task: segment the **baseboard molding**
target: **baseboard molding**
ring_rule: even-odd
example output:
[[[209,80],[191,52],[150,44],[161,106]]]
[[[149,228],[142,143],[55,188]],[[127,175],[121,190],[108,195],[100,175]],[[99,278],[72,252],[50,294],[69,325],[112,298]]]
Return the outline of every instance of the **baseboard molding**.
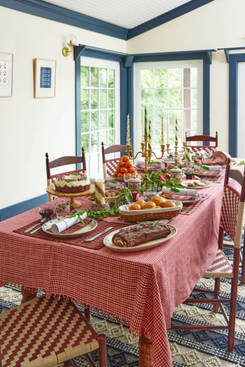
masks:
[[[42,195],[25,201],[0,209],[0,222],[7,219],[24,212],[40,205],[41,204],[46,203],[48,200],[47,194]]]

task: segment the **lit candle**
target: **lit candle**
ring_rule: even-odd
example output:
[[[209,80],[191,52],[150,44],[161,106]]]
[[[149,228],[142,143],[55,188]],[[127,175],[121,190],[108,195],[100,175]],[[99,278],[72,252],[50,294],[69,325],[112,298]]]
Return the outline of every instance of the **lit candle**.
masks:
[[[185,110],[183,113],[183,140],[182,138],[183,142],[185,142],[185,135],[186,123]]]
[[[145,111],[143,108],[142,115],[142,142],[144,142],[144,129],[145,115]]]
[[[127,145],[130,145],[130,132],[129,117],[129,113],[127,116]]]
[[[164,143],[164,130],[163,117],[161,119],[161,145],[165,144]]]
[[[145,131],[145,136],[147,136],[148,135],[147,130],[147,111],[145,106],[145,127],[144,125]]]
[[[99,179],[95,181],[95,200],[96,204],[100,205],[104,205],[105,203],[105,187],[104,180],[100,179]]]
[[[148,145],[150,151],[151,149],[151,119],[149,122],[149,142]]]
[[[167,114],[167,144],[169,144],[169,117]]]
[[[175,131],[175,141],[178,142],[178,125],[177,127],[178,121],[177,123],[177,119],[176,117]]]

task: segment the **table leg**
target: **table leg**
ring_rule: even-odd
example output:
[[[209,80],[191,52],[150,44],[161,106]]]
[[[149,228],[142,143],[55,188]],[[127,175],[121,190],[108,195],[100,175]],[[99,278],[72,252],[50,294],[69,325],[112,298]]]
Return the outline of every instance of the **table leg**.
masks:
[[[144,334],[141,334],[140,338],[139,339],[139,366],[142,367],[151,367],[151,356],[152,342],[147,338],[146,338]]]
[[[36,297],[37,292],[35,291],[28,290],[21,288],[21,293],[23,297],[21,301],[21,304],[26,302]]]

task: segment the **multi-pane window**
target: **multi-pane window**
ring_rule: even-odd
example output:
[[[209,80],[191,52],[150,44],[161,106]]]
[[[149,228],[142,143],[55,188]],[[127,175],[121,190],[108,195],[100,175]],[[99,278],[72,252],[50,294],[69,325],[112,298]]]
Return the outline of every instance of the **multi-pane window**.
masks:
[[[156,150],[160,150],[159,146],[161,143],[161,122],[162,116],[164,123],[164,144],[167,144],[167,124],[169,127],[169,144],[173,146],[174,142],[176,118],[178,122],[178,134],[179,146],[181,146],[186,131],[188,135],[201,134],[202,130],[202,62],[184,62],[138,63],[135,67],[135,125],[142,129],[142,121],[144,117],[144,110],[146,106],[148,120],[151,120],[152,132],[152,147]],[[141,133],[135,139],[135,146],[139,148]]]
[[[85,150],[87,168],[90,175],[95,174],[102,171],[101,142],[107,147],[119,143],[120,138],[119,133],[119,72],[119,65],[115,62],[93,59],[82,57],[81,62],[81,145]]]

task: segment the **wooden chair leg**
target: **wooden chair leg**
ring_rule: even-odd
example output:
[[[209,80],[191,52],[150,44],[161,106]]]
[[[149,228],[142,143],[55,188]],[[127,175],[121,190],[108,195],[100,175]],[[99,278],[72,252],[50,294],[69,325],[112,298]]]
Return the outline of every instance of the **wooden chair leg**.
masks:
[[[230,311],[229,324],[228,345],[228,350],[233,352],[234,346],[235,327],[236,311],[237,294],[238,284],[238,276],[239,260],[239,256],[235,256],[235,251],[241,251],[235,247],[234,252],[234,257],[237,261],[233,264],[234,273],[234,277],[232,278],[231,297]]]
[[[90,307],[88,304],[87,308],[84,309],[84,313],[85,317],[88,321],[89,323],[90,321]]]
[[[244,232],[243,246],[243,250],[242,263],[242,268],[241,283],[244,284],[245,284],[245,249],[244,245],[245,239],[245,230]]]
[[[220,280],[221,279],[217,278],[215,280],[215,294],[214,298],[218,298],[220,289]],[[220,304],[216,303],[214,304],[213,305],[213,312],[217,314],[218,312],[219,305]]]
[[[36,298],[37,293],[36,291],[26,290],[22,288],[21,289],[21,293],[23,297],[22,296],[21,304],[22,304],[34,298]]]
[[[64,363],[64,367],[71,367],[70,360],[66,361]]]
[[[102,367],[107,367],[107,355],[106,340],[106,336],[103,334],[99,334],[97,340],[98,338],[99,346],[99,366]]]

